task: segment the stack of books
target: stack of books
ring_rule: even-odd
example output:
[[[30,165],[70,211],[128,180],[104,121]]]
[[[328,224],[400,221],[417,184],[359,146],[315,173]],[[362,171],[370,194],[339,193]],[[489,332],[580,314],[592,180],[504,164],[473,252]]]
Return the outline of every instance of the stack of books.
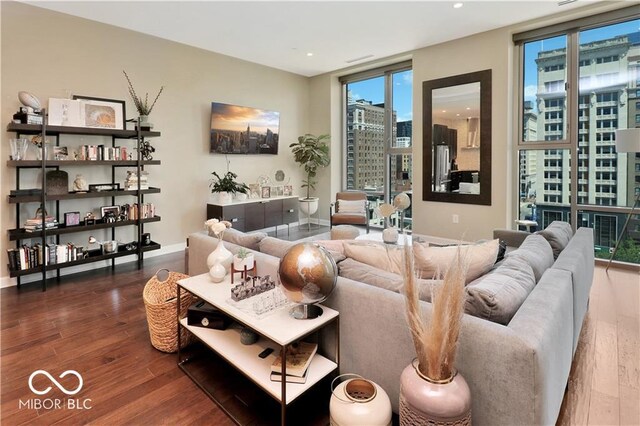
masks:
[[[37,218],[27,219],[25,222],[24,228],[26,232],[32,232],[41,231],[43,228],[42,217],[35,217]],[[58,227],[58,223],[56,219],[52,216],[45,216],[45,229],[53,229]]]
[[[124,190],[138,190],[138,180],[140,181],[140,185],[139,189],[144,190],[149,189],[148,176],[148,171],[141,171],[141,175],[139,178],[136,171],[127,171],[127,176],[124,183]]]
[[[295,345],[291,345],[287,348],[286,365],[286,382],[293,383],[305,383],[307,371],[310,364],[317,351],[318,345],[313,343],[301,342]],[[282,357],[280,354],[271,366],[271,374],[270,379],[273,381],[282,382]]]
[[[84,258],[84,248],[81,246],[77,246],[71,243],[65,244],[47,244],[44,247],[38,243],[30,247],[26,244],[21,247],[7,250],[10,270],[23,270],[35,268],[43,264],[47,265],[56,264],[74,261]]]

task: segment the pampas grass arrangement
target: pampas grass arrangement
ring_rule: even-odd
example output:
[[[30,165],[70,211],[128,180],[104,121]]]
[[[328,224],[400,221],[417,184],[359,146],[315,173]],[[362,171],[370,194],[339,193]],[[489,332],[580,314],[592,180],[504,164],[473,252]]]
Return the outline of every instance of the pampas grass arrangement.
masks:
[[[427,322],[421,313],[419,302],[419,291],[416,285],[416,278],[414,270],[414,261],[411,246],[407,244],[404,248],[404,266],[403,271],[407,319],[417,356],[419,372],[433,381],[445,381],[451,379],[455,373],[455,359],[463,312],[465,280],[468,267],[468,258],[458,250],[454,261],[445,272],[442,284],[433,291],[432,298],[433,311],[431,321]]]

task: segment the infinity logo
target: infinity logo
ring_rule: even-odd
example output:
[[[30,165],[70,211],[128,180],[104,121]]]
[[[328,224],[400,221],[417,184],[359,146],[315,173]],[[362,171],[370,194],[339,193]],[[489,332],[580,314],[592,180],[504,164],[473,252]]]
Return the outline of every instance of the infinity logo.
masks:
[[[37,370],[32,373],[29,378],[28,385],[32,392],[38,395],[42,395],[46,394],[51,391],[52,387],[50,386],[42,391],[36,390],[33,386],[33,378],[39,374],[41,374],[45,376],[59,389],[64,393],[68,395],[74,395],[78,393],[83,386],[83,380],[81,375],[77,371],[73,370],[68,370],[62,373],[59,377],[61,379],[70,374],[76,376],[79,381],[78,387],[74,390],[69,391],[65,388],[52,376],[48,372],[44,370]]]

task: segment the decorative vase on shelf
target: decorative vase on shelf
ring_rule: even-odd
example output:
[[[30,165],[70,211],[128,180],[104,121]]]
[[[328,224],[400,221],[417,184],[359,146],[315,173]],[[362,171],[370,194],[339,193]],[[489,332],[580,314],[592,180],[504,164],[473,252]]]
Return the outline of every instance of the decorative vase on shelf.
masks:
[[[147,115],[141,115],[139,116],[140,120],[140,125],[141,129],[151,129],[153,128],[153,124],[148,121],[149,116]]]
[[[215,264],[219,263],[223,266],[227,274],[230,270],[231,264],[233,261],[233,254],[229,250],[225,248],[222,240],[220,239],[215,249],[211,252],[207,258],[207,265],[209,269],[213,268]]]
[[[400,426],[406,426],[419,424],[438,425],[457,425],[462,426],[471,425],[471,401],[470,390],[464,378],[459,373],[454,372],[453,376],[445,380],[432,380],[419,371],[417,359],[412,364],[406,367],[401,375],[400,398]]]
[[[223,281],[227,273],[227,272],[224,267],[221,263],[216,263],[210,268],[209,273],[210,277],[213,282],[218,283]]]
[[[384,243],[391,244],[396,244],[398,239],[398,229],[390,225],[390,221],[389,217],[384,217],[384,228],[382,232],[382,238]]]

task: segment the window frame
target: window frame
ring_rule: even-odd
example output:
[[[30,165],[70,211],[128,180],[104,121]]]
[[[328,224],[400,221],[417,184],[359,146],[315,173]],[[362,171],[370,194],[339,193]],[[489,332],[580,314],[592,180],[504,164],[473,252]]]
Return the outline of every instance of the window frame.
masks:
[[[612,206],[584,204],[579,204],[578,159],[580,134],[579,129],[580,124],[579,107],[580,98],[579,87],[579,80],[581,64],[579,57],[579,34],[583,31],[633,20],[640,19],[640,6],[631,6],[591,16],[520,33],[514,34],[513,40],[517,54],[517,108],[514,109],[517,116],[515,120],[517,128],[514,136],[517,138],[514,165],[518,171],[514,174],[517,180],[514,186],[514,217],[519,217],[520,195],[518,191],[520,184],[520,176],[519,167],[520,151],[559,149],[569,149],[570,158],[574,160],[570,168],[570,222],[574,232],[577,228],[579,212],[584,211],[623,214],[629,214],[632,210],[632,206]],[[566,76],[567,82],[566,93],[567,113],[565,118],[567,131],[565,140],[545,141],[524,141],[524,47],[526,43],[563,35],[567,36],[566,57]]]
[[[406,148],[392,147],[393,135],[393,129],[391,124],[393,120],[393,75],[396,73],[413,70],[412,59],[400,62],[339,77],[339,82],[341,83],[342,121],[342,143],[343,161],[341,185],[342,190],[346,190],[347,186],[348,159],[347,144],[348,135],[347,122],[347,88],[348,84],[379,77],[384,77],[384,150],[384,185],[383,196],[384,200],[389,200],[391,180],[390,171],[390,160],[392,155],[407,154],[413,156],[413,146],[415,142],[412,136],[411,146]]]

